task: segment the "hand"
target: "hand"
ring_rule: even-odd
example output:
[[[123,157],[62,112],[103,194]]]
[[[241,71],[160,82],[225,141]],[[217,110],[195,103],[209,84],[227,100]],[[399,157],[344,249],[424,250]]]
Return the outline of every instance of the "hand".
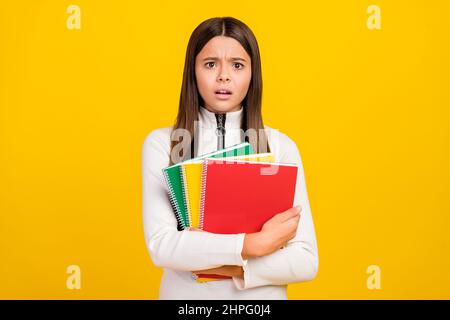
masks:
[[[226,276],[243,278],[244,272],[242,267],[240,266],[227,265],[219,267],[216,268],[203,270],[193,271],[194,274],[214,274]]]
[[[243,248],[241,256],[245,259],[263,256],[270,254],[286,245],[288,241],[295,237],[300,217],[301,206],[297,206],[276,215],[266,222],[263,226],[260,232],[245,235]]]
[[[187,229],[186,227],[186,230],[191,231],[206,232],[206,231],[196,228],[192,227],[188,227]]]
[[[243,278],[243,274],[244,272],[242,267],[240,266],[233,266],[229,265],[227,266],[223,266],[216,268],[202,270],[194,271],[191,273],[198,274],[214,274],[226,276]],[[206,231],[199,229],[191,227],[190,227],[186,230],[191,231],[206,232]]]

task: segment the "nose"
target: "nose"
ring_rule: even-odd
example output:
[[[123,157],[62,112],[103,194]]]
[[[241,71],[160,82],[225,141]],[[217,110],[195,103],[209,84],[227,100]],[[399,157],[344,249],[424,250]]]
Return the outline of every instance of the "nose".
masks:
[[[227,71],[225,69],[227,68],[221,68],[220,72],[218,76],[218,81],[221,82],[229,82],[231,80],[229,75]]]

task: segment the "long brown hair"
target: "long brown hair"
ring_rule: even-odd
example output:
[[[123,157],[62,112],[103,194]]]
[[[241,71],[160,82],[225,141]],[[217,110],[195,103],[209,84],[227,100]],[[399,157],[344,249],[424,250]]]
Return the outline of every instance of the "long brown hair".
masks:
[[[246,136],[246,140],[251,144],[255,153],[262,152],[270,152],[270,150],[265,132],[261,114],[262,92],[262,77],[260,53],[257,41],[253,33],[248,26],[239,20],[232,17],[217,17],[203,21],[192,33],[187,47],[179,105],[178,114],[171,136],[171,141],[170,156],[176,144],[180,143],[173,138],[174,129],[184,129],[188,131],[191,141],[183,141],[183,144],[191,146],[195,135],[194,122],[198,121],[199,109],[204,102],[198,91],[195,73],[195,61],[196,57],[209,40],[216,36],[224,36],[231,37],[238,41],[246,51],[251,59],[251,79],[247,94],[242,102],[243,112],[241,127],[245,132],[250,131],[256,133]],[[190,158],[191,147],[182,155],[178,155],[182,161]],[[172,155],[170,157],[170,165],[174,164]]]

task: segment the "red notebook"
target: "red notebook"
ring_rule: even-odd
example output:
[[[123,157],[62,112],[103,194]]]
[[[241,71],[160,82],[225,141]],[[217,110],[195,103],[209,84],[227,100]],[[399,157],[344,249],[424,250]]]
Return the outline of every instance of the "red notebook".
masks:
[[[209,232],[221,234],[251,233],[260,231],[265,222],[275,215],[293,207],[298,166],[295,164],[254,162],[246,161],[207,159],[203,165],[200,222],[200,228]],[[200,277],[211,277],[211,275],[200,275]]]

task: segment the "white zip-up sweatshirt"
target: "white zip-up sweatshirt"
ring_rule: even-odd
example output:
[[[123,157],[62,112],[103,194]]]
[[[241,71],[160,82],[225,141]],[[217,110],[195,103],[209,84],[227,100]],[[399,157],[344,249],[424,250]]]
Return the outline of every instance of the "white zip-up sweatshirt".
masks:
[[[154,265],[164,269],[159,290],[159,299],[287,299],[287,284],[312,280],[316,276],[318,269],[318,251],[313,221],[308,198],[301,157],[295,142],[279,131],[265,126],[270,148],[277,162],[294,163],[298,164],[298,172],[294,203],[293,207],[301,204],[302,210],[296,237],[289,241],[286,247],[266,256],[244,260],[241,255],[245,234],[217,234],[185,230],[177,231],[177,222],[169,200],[167,187],[164,180],[162,169],[169,165],[170,139],[171,127],[155,129],[147,135],[142,147],[143,209],[143,223],[146,245]],[[200,106],[198,130],[199,130],[198,149],[196,156],[217,150],[217,138],[216,133],[217,123],[215,114]],[[232,279],[200,283],[193,278],[191,271],[215,268],[224,265],[233,265],[242,266],[244,271],[244,279],[236,277]],[[225,122],[225,148],[242,142],[240,126],[243,108],[238,111],[226,113]]]

